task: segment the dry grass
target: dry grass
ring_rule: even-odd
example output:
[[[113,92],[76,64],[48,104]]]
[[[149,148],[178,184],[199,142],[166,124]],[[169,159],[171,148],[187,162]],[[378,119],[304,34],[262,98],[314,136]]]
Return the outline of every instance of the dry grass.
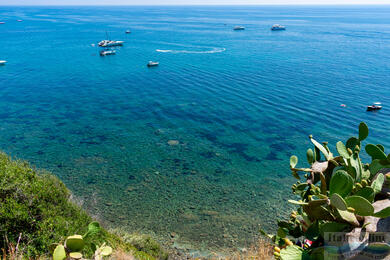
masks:
[[[123,249],[118,249],[114,251],[110,258],[110,259],[115,260],[135,260],[134,256],[131,254],[122,250]]]
[[[2,251],[2,255],[1,259],[4,260],[19,260],[23,259],[23,254],[22,254],[20,249],[19,246],[22,234],[20,232],[17,243],[15,246],[14,244],[9,242],[7,236],[5,236],[5,240],[8,246],[7,245],[8,250],[7,250],[3,248],[1,249]]]
[[[207,258],[207,260],[265,260],[274,259],[273,254],[273,247],[270,243],[269,241],[265,240],[262,238],[260,238],[257,243],[248,249],[247,249],[235,252],[237,253],[232,253],[231,256],[227,257],[223,257],[219,256]],[[200,260],[206,260],[206,258],[183,258],[183,259]],[[178,258],[173,258],[176,260],[183,260],[179,258]]]
[[[248,249],[243,252],[238,252],[232,256],[224,259],[225,260],[264,260],[273,259],[273,246],[267,241],[262,238],[260,238],[257,243],[250,248]]]

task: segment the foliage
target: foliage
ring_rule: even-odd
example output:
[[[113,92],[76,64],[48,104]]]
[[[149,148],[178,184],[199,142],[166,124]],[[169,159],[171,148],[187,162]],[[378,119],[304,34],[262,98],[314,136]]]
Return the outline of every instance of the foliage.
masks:
[[[362,148],[362,141],[368,137],[368,127],[362,122],[359,126],[359,135],[348,139],[345,144],[341,141],[336,144],[338,156],[333,155],[326,142],[321,144],[309,136],[310,140],[314,146],[314,150],[308,149],[306,154],[310,168],[297,168],[298,162],[298,157],[293,155],[290,159],[290,166],[293,176],[300,180],[292,186],[293,193],[301,199],[288,201],[299,206],[297,210],[292,212],[288,221],[278,221],[278,233],[272,236],[261,232],[274,240],[275,246],[274,256],[278,259],[288,260],[295,259],[321,259],[321,252],[319,248],[323,245],[325,232],[332,232],[351,231],[354,227],[363,227],[364,216],[371,216],[385,218],[390,216],[390,207],[378,212],[374,212],[373,202],[375,202],[376,195],[381,192],[385,177],[379,170],[390,167],[390,154],[386,155],[382,145],[367,144],[364,149],[371,158],[371,162],[363,164],[360,158],[360,152]],[[313,242],[309,245],[297,246],[302,242],[307,240]],[[304,172],[305,183],[300,181],[301,177]]]
[[[94,235],[100,234],[101,230],[100,226],[98,222],[91,222],[88,226],[88,231],[83,235],[85,236],[77,235],[69,236],[65,241],[64,245],[60,244],[57,245],[53,253],[53,260],[78,259],[84,258],[82,252],[85,247],[86,243],[84,240]],[[90,243],[90,247],[94,251],[93,259],[98,260],[102,260],[106,256],[112,255],[112,248],[104,243],[98,249],[94,243]]]
[[[137,258],[142,259],[148,260],[157,259],[168,259],[168,253],[151,237],[147,235],[143,235],[135,233],[136,234],[130,234],[124,233],[118,230],[114,231],[126,242],[131,244],[138,249],[141,253],[136,253],[134,254]],[[143,252],[147,253],[147,255],[146,256]],[[151,259],[150,256],[154,256]]]
[[[107,231],[96,222],[92,222],[92,218],[82,209],[70,200],[71,193],[59,179],[50,173],[32,169],[25,161],[13,160],[4,153],[0,153],[0,256],[5,257],[5,254],[14,254],[16,244],[19,254],[28,259],[42,257],[52,254],[58,242],[62,241],[66,243],[64,239],[75,234],[84,234],[83,239],[84,243],[83,254],[88,257],[92,257],[95,252],[94,244],[101,244],[105,242],[112,247],[123,251],[148,255],[147,253],[140,253],[138,249],[117,235]],[[60,247],[56,253],[60,255],[62,251]]]
[[[81,227],[85,227],[92,219],[75,204],[69,201],[70,193],[62,182],[54,176],[44,172],[38,173],[29,167],[27,163],[20,161],[12,161],[5,153],[0,153],[0,201],[1,205],[0,210],[0,243],[3,246],[9,243],[15,243],[21,233],[20,247],[24,247],[24,254],[28,257],[33,257],[49,251],[50,244],[61,239],[64,236],[83,231]]]

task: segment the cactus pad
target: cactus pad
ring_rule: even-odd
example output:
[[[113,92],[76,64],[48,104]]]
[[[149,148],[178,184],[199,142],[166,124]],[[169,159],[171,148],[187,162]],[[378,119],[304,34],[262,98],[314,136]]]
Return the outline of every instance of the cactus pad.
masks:
[[[346,147],[348,150],[348,148],[352,150],[353,149],[357,146],[356,145],[360,146],[360,142],[358,138],[354,137],[352,137],[348,139],[346,143]]]
[[[73,259],[81,259],[82,258],[82,254],[78,252],[72,252],[68,255]]]
[[[66,259],[66,253],[65,249],[63,245],[58,245],[55,249],[53,253],[53,260],[62,260]]]
[[[308,149],[306,153],[307,157],[307,160],[309,164],[313,164],[315,160],[315,158],[314,153],[312,149]]]
[[[372,160],[376,159],[383,160],[387,160],[387,156],[386,155],[377,145],[371,144],[367,144],[365,147],[365,149],[368,155],[370,155],[372,158]]]
[[[356,196],[351,196],[347,198],[346,198],[345,202],[346,202],[348,207],[351,207],[355,209],[355,213],[358,215],[363,216],[369,216],[373,215],[374,211],[374,208],[370,202],[366,199],[360,196],[358,196],[354,195]]]
[[[356,217],[353,213],[347,211],[337,210],[338,213],[341,219],[349,223],[354,226],[359,226],[359,223]]]
[[[330,197],[330,204],[334,207],[340,210],[347,210],[347,205],[343,198],[338,194],[337,193],[333,193]]]
[[[337,171],[333,173],[331,178],[329,187],[330,195],[337,193],[342,197],[346,197],[351,191],[353,186],[353,180],[351,176],[346,172],[343,170],[337,170]]]
[[[323,153],[326,159],[327,160],[331,159],[331,157],[327,150],[323,145],[319,143],[315,140],[312,138],[310,138],[311,142],[315,145],[315,147]]]
[[[385,218],[390,217],[390,207],[388,207],[380,211],[375,213],[374,216],[380,218]]]
[[[73,235],[75,236],[70,236],[66,239],[65,244],[66,248],[71,252],[81,252],[84,247],[85,243],[82,237],[83,236],[77,235]]]
[[[290,166],[291,168],[295,168],[296,164],[297,166],[298,160],[297,156],[294,155],[290,157]]]
[[[382,188],[384,181],[384,176],[381,172],[375,179],[372,183],[371,186],[374,190],[375,195],[376,194],[379,193],[382,189]]]
[[[368,127],[367,126],[364,122],[361,122],[359,125],[359,140],[361,141],[367,138],[369,131]]]
[[[357,192],[356,191],[355,195],[360,196],[366,199],[370,202],[372,203],[374,199],[375,195],[374,190],[372,187],[365,187],[363,188]]]
[[[339,141],[340,142],[337,142],[336,146],[337,150],[341,157],[342,156],[344,158],[350,158],[350,154],[348,152],[346,147],[343,142]]]

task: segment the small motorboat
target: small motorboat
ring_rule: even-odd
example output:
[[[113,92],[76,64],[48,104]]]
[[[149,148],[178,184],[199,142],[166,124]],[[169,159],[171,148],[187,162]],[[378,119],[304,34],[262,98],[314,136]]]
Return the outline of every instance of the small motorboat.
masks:
[[[17,22],[22,22],[24,20],[17,20]]]
[[[276,24],[272,26],[271,29],[273,31],[287,30],[286,29],[286,27],[278,24]]]
[[[0,24],[5,24],[5,22],[0,22]]]
[[[8,62],[4,60],[0,60],[0,65],[4,65]]]
[[[125,30],[127,31],[124,33],[129,34],[132,32],[130,30]]]
[[[241,30],[245,30],[245,27],[243,26],[236,26],[232,29],[236,31]]]
[[[114,50],[104,50],[100,52],[100,56],[115,55],[116,53],[116,51]]]
[[[375,102],[373,105],[369,106],[367,106],[367,111],[376,111],[382,109],[381,103],[379,102]]]
[[[147,65],[149,67],[155,67],[159,65],[159,62],[149,61]]]

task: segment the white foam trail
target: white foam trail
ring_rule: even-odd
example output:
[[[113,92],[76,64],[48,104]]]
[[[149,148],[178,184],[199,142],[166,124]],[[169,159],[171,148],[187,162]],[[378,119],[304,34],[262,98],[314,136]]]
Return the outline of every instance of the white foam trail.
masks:
[[[157,52],[168,53],[168,52],[172,52],[174,50],[164,50],[156,49]]]
[[[180,53],[197,54],[208,54],[224,52],[227,49],[223,48],[212,48],[211,50],[201,51],[182,50],[166,50],[156,49],[156,52],[167,53],[172,53],[176,54]]]

